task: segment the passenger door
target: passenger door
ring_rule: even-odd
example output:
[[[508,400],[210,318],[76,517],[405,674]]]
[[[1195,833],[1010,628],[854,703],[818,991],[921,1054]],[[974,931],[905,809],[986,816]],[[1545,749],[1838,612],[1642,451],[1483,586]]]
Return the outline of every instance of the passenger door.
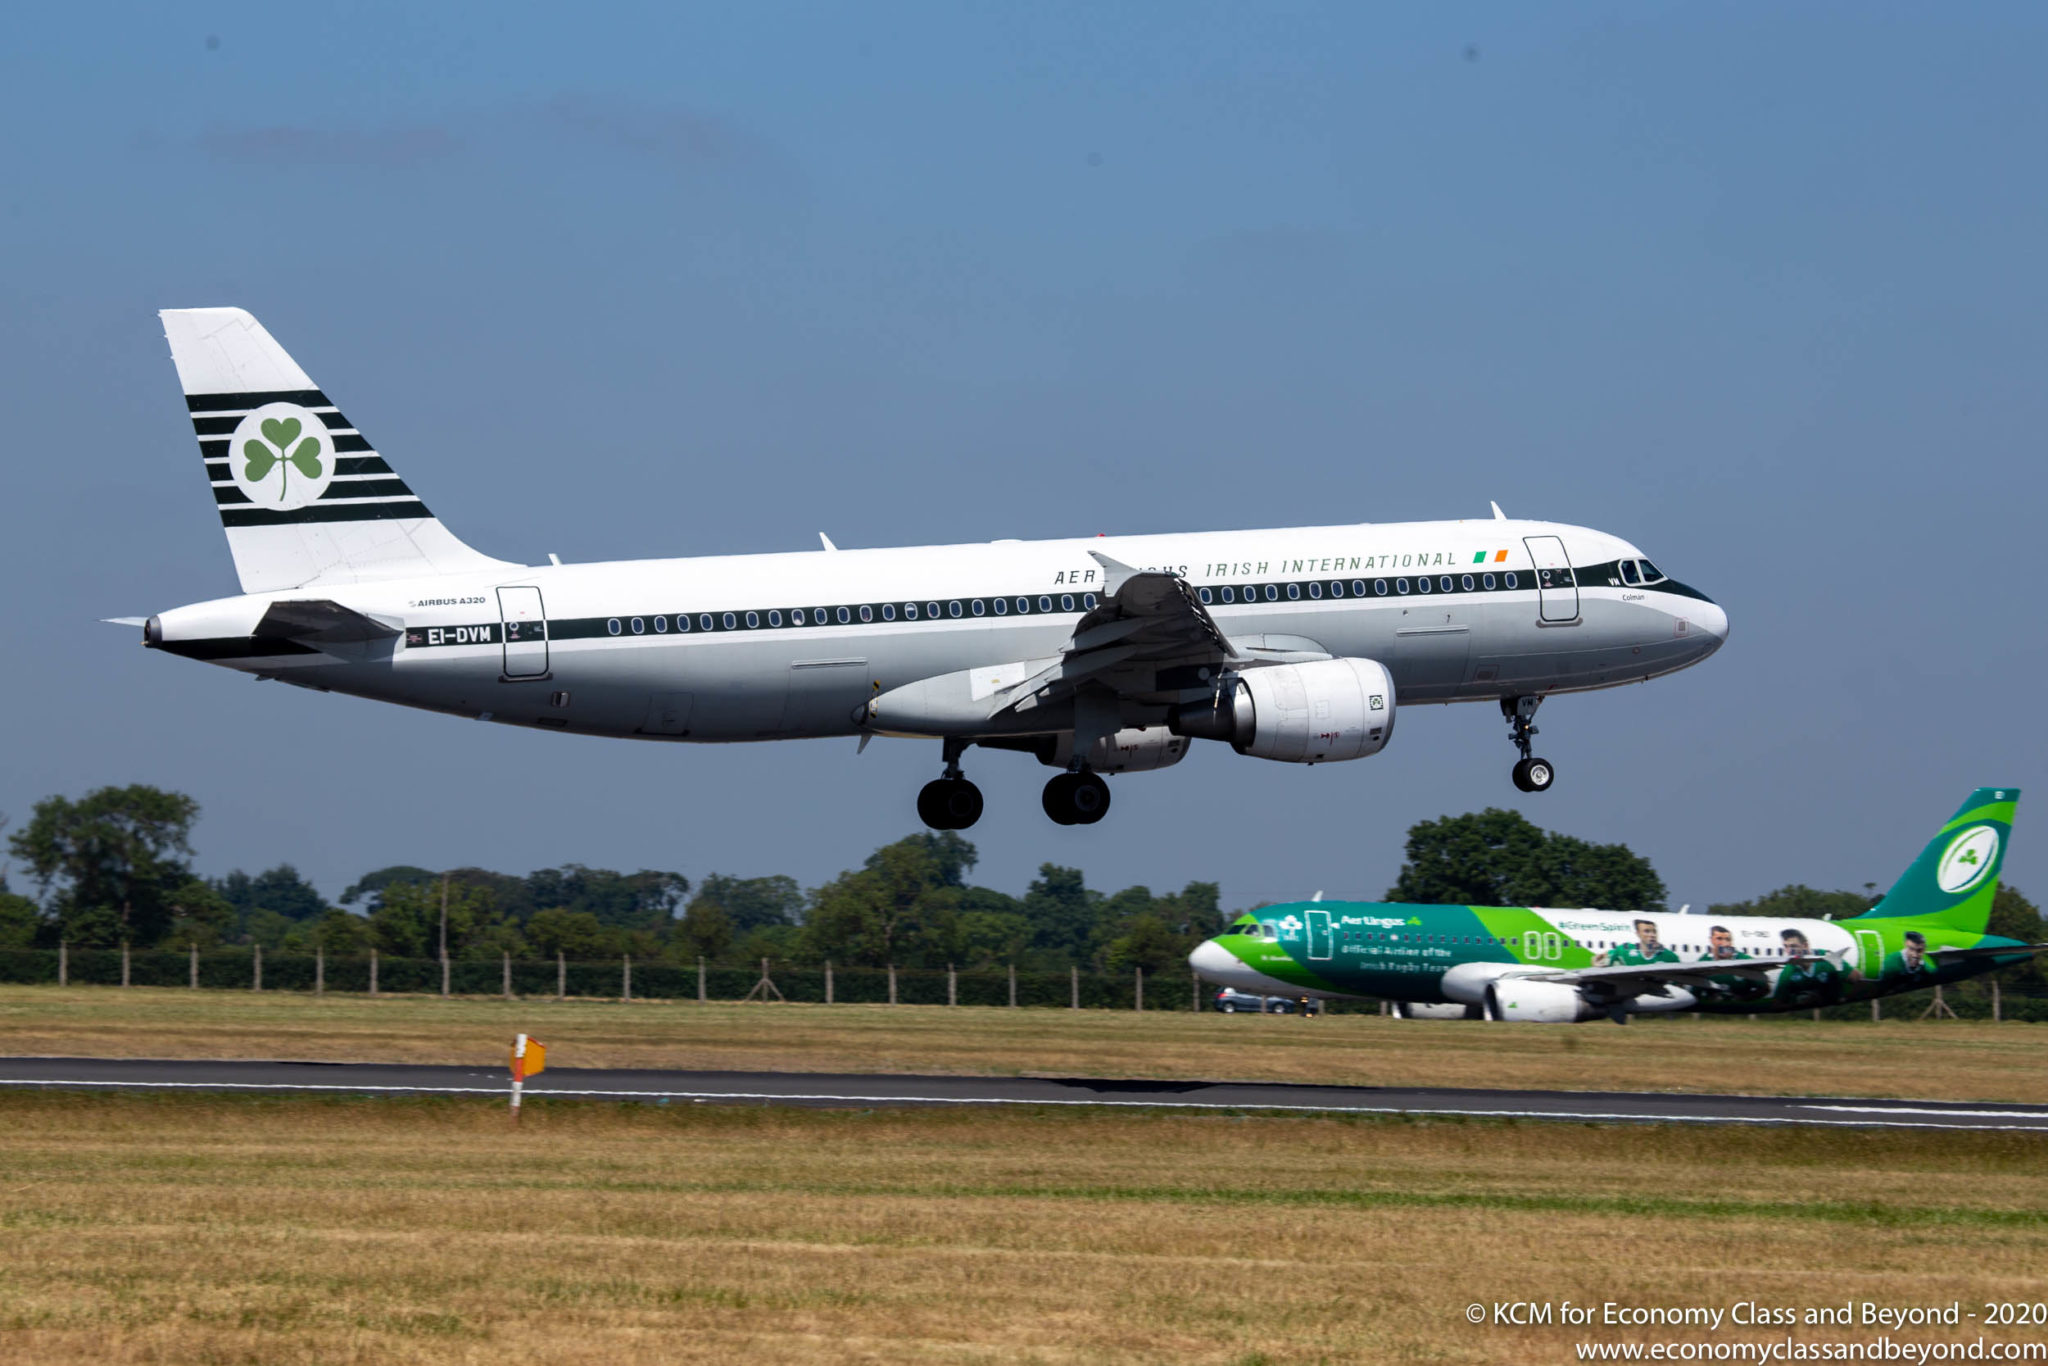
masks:
[[[1305,912],[1308,934],[1307,957],[1311,960],[1329,960],[1333,954],[1333,936],[1330,913],[1326,911],[1310,909]]]
[[[1535,567],[1539,591],[1540,620],[1544,622],[1568,622],[1579,618],[1579,602],[1574,573],[1562,540],[1554,535],[1524,537]]]
[[[549,673],[547,625],[541,591],[535,586],[516,586],[498,588],[503,634],[503,673],[507,679],[542,678]]]

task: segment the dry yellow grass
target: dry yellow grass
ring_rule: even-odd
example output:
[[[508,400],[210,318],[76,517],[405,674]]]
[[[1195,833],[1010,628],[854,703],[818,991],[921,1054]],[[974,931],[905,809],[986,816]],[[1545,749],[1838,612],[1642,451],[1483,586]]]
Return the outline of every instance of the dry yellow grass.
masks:
[[[2038,1063],[2046,1033],[2037,1025],[1964,1022],[1815,1023],[1806,1018],[1642,1021],[1629,1025],[1521,1026],[1397,1021],[1360,1014],[1319,1019],[1040,1009],[720,1004],[395,997],[0,986],[0,1055],[140,1056],[476,1063],[500,1059],[513,1032],[544,1036],[558,1065],[807,1071],[1118,1076],[1586,1090],[1669,1090],[2048,1102],[2048,1071]]]
[[[1136,1113],[831,1112],[537,1103],[516,1133],[498,1107],[472,1102],[0,1094],[0,1360],[44,1363],[353,1362],[483,1363],[826,1362],[1476,1362],[1569,1360],[1572,1332],[1468,1326],[1465,1306],[1500,1299],[1728,1305],[2048,1298],[2048,1167],[2041,1138],[2023,1134],[1649,1128],[1202,1117]]]

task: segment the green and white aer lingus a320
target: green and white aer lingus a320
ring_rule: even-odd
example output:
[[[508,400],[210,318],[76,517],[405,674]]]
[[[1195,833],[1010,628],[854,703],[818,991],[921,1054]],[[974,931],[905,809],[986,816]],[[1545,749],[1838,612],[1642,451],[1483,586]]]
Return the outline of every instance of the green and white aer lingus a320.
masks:
[[[1269,906],[1247,914],[1190,954],[1190,964],[1205,980],[1251,993],[1318,998],[1375,997],[1397,1003],[1397,1013],[1410,1018],[1463,1018],[1558,1023],[1683,1011],[1753,1013],[1814,1008],[1920,989],[2010,966],[2047,947],[1985,933],[2019,793],[2013,788],[1981,788],[1973,792],[1880,902],[1866,913],[1842,921],[1604,910],[1313,901]]]

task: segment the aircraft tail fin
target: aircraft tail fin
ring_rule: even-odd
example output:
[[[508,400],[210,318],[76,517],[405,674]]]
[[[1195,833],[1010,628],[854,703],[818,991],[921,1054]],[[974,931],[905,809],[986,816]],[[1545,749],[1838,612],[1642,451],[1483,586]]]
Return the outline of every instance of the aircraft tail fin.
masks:
[[[449,532],[343,414],[250,313],[237,308],[165,309],[160,314],[242,588],[249,592],[493,569],[506,564],[478,553]]]
[[[1964,932],[1982,934],[1986,928],[2020,792],[2015,788],[1979,788],[1972,793],[1877,905],[1858,919],[1911,917],[1930,920]]]

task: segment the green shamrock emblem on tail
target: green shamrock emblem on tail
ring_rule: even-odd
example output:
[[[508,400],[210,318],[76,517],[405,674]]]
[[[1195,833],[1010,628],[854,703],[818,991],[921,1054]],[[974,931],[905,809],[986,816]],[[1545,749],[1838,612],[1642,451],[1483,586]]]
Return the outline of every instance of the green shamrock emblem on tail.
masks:
[[[284,465],[279,501],[284,502],[288,494],[289,474],[294,467],[307,479],[318,479],[323,471],[320,440],[314,436],[298,441],[303,427],[298,418],[265,419],[261,424],[262,440],[252,439],[245,442],[243,453],[246,458],[245,477],[251,485],[262,482],[276,465]]]

